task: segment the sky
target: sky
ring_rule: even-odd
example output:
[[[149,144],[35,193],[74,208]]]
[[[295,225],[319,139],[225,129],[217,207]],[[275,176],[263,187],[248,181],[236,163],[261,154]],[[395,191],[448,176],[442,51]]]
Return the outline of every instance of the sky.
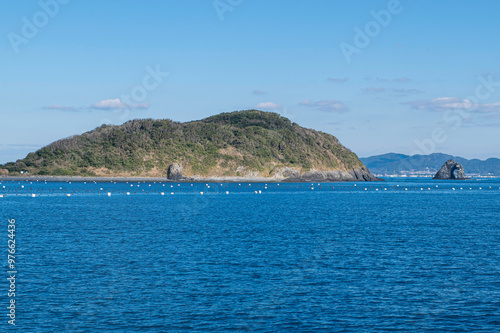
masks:
[[[500,157],[500,45],[497,41],[500,34],[500,2],[491,0],[478,1],[384,0],[361,1],[225,0],[106,0],[49,0],[33,1],[3,0],[0,15],[0,163],[14,161],[56,140],[89,131],[103,124],[120,124],[135,118],[170,119],[181,122],[201,119],[218,113],[252,109],[276,112],[303,126],[333,134],[347,147],[361,157],[393,152],[412,155],[439,152],[470,158]]]

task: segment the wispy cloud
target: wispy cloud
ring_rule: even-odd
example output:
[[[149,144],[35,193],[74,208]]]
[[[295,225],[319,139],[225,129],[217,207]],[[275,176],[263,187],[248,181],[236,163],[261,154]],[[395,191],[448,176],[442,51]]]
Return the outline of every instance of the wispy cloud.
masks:
[[[406,77],[402,77],[400,78],[396,78],[392,80],[393,82],[406,83],[412,81],[410,78]]]
[[[46,110],[50,110],[67,111],[75,112],[81,110],[81,108],[72,107],[72,106],[53,105],[48,105],[50,106],[43,106],[42,109]]]
[[[282,109],[282,105],[272,102],[263,102],[256,105],[257,110],[258,109],[269,110],[280,110]]]
[[[126,109],[133,110],[131,109],[140,110],[145,110],[150,108],[150,104],[148,103],[128,104],[123,102],[118,98],[112,99],[103,100],[93,104],[89,107],[77,107],[71,106],[55,105],[43,106],[42,109],[47,110],[55,110],[67,112],[77,112],[97,110],[121,110]]]
[[[252,94],[255,95],[267,95],[267,92],[261,90],[255,89],[257,90],[253,90]]]
[[[500,112],[500,103],[492,103],[486,104],[478,103],[474,103],[469,100],[465,99],[461,99],[456,97],[439,97],[439,98],[428,100],[418,100],[405,102],[401,104],[409,105],[414,109],[422,110],[441,111],[460,109],[465,110],[483,112]]]
[[[140,109],[142,110],[149,109],[150,105],[149,103],[128,104],[123,102],[118,98],[114,99],[111,99],[103,100],[99,102],[92,104],[91,108],[101,110],[110,110],[131,109]]]
[[[31,144],[27,143],[29,144],[0,144],[0,151],[11,150],[15,150],[38,149],[42,146],[39,144]]]
[[[342,102],[337,100],[327,100],[313,101],[309,99],[307,99],[300,103],[299,104],[299,105],[306,106],[313,108],[317,108],[315,109],[326,112],[338,113],[342,113],[350,111],[349,107]]]
[[[375,81],[378,82],[388,82],[405,83],[410,82],[413,80],[407,77],[401,77],[392,79],[377,77],[375,77]],[[373,78],[370,76],[366,76],[364,79],[367,81],[371,81]]]
[[[394,93],[403,94],[414,94],[423,93],[423,91],[418,89],[414,89],[398,88],[392,88],[392,90]]]
[[[340,78],[336,78],[331,77],[327,78],[327,80],[328,82],[341,83],[347,82],[349,79],[348,77]]]
[[[362,89],[362,92],[365,93],[381,93],[385,92],[386,89],[382,87],[369,87]]]

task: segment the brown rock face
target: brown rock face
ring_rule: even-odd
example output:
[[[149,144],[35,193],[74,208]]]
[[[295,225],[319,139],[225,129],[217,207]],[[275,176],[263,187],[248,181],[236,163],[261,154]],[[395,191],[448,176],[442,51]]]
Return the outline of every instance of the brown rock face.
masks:
[[[5,169],[0,169],[0,176],[4,175],[8,175],[9,173],[9,171]]]
[[[170,165],[167,172],[167,178],[171,180],[179,180],[183,179],[182,168],[183,167],[179,164],[175,163],[171,165]]]

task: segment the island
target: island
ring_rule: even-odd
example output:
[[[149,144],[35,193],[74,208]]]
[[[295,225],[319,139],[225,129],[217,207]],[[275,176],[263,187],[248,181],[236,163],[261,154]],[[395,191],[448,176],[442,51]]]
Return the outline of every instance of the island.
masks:
[[[343,146],[334,135],[302,127],[277,113],[252,110],[218,114],[201,120],[182,123],[166,119],[142,119],[129,121],[122,125],[103,125],[91,131],[55,142],[17,161],[0,165],[0,175],[18,176],[28,174],[32,176],[97,177],[132,177],[163,178],[175,181],[237,181],[241,180],[266,181],[374,181],[382,180],[373,175],[352,151]]]

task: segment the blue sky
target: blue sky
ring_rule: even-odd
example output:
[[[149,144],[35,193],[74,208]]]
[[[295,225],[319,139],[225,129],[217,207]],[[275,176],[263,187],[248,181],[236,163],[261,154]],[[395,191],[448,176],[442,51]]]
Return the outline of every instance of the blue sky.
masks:
[[[493,1],[441,1],[409,0],[371,1],[197,0],[130,1],[58,0],[26,1],[2,0],[0,15],[0,163],[15,160],[58,139],[91,130],[103,123],[119,124],[134,118],[168,118],[178,121],[196,120],[222,112],[255,108],[277,112],[304,126],[334,134],[345,145],[362,157],[390,152],[411,154],[441,152],[472,158],[500,157],[500,85],[499,2]]]

